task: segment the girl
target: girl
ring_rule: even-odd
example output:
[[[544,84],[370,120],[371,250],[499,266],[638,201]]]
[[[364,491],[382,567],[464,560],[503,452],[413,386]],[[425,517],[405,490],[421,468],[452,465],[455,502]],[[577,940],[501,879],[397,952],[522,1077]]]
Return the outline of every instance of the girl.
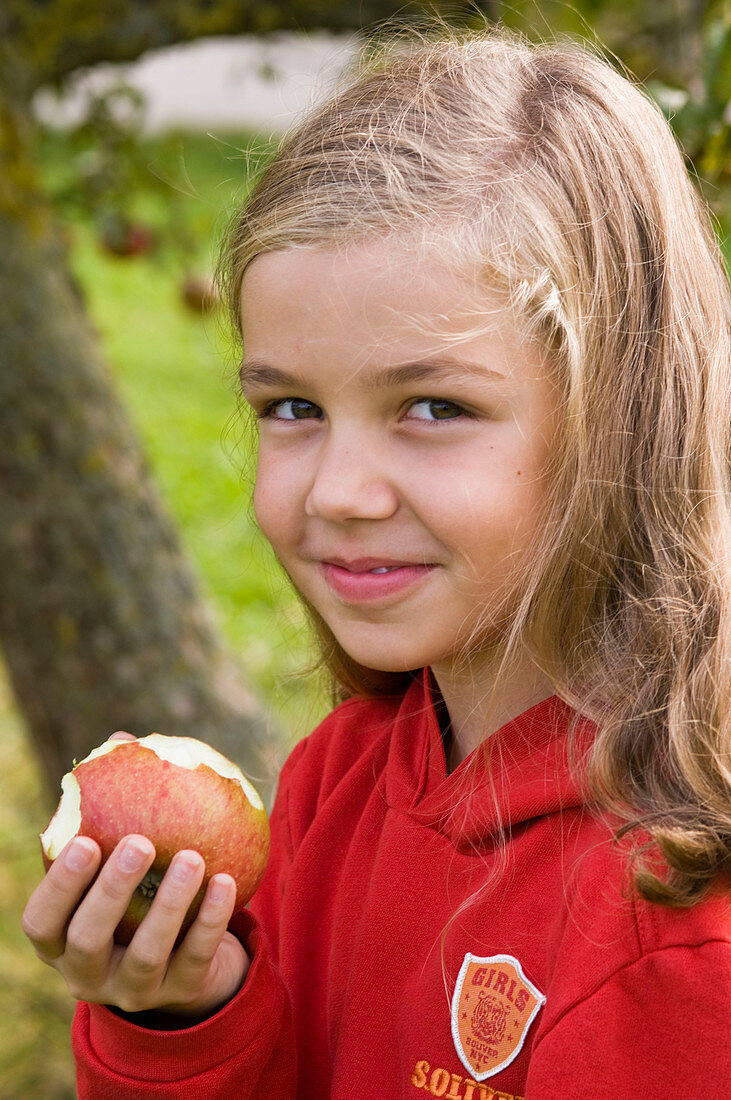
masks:
[[[202,877],[201,858],[180,852],[129,948],[112,947],[114,927],[153,856],[146,837],[129,837],[97,876],[99,849],[80,837],[54,865],[29,902],[24,925],[41,958],[61,971],[79,1004],[73,1034],[81,1097],[414,1098],[424,1094],[458,1100],[731,1096],[731,912],[729,901],[731,842],[731,600],[729,292],[713,234],[664,119],[644,94],[592,53],[570,44],[533,46],[500,31],[399,42],[299,125],[260,176],[238,220],[225,259],[226,287],[243,339],[242,390],[260,425],[255,514],[310,614],[339,705],[293,752],[282,771],[272,819],[273,850],[266,878],[245,916],[231,922],[232,880],[215,875],[196,923],[177,952],[172,950],[182,916]]]

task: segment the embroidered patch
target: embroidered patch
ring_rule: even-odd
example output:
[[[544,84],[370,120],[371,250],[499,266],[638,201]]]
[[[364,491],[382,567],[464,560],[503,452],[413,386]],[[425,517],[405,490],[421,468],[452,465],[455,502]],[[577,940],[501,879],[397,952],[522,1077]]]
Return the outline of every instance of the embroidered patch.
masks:
[[[463,1064],[478,1082],[493,1076],[511,1063],[522,1049],[528,1030],[546,998],[526,977],[518,960],[508,955],[477,957],[467,952],[462,965],[452,999],[451,1026],[456,1050]]]

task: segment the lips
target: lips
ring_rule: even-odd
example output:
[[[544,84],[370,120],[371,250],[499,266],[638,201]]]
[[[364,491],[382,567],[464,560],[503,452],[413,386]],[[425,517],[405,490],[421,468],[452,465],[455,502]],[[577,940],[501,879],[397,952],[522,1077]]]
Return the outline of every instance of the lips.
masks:
[[[397,560],[385,558],[365,558],[348,561],[339,557],[329,557],[321,559],[324,565],[334,565],[353,573],[368,573],[377,570],[381,572],[410,567],[422,567],[429,564],[422,561],[404,560]]]
[[[416,586],[424,582],[435,567],[431,564],[416,564],[412,562],[396,562],[391,559],[368,558],[342,563],[343,559],[320,561],[319,568],[322,576],[332,591],[342,600],[348,603],[370,601],[389,601],[402,596]]]

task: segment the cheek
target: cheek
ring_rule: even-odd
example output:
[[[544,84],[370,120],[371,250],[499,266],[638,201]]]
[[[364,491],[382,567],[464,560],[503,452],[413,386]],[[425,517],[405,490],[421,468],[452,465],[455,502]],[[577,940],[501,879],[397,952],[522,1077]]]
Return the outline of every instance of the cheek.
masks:
[[[257,522],[264,535],[275,548],[277,543],[284,535],[283,519],[289,514],[286,498],[286,480],[277,474],[272,464],[260,456],[258,462],[253,497],[253,507]]]
[[[266,536],[267,534],[266,492],[263,481],[258,471],[256,479],[252,499],[254,513],[257,523]]]
[[[302,463],[293,465],[280,455],[259,451],[253,497],[253,511],[260,529],[277,553],[284,552],[299,536],[304,505],[303,494]]]
[[[495,574],[511,566],[512,556],[522,552],[540,521],[542,493],[539,486],[521,469],[520,475],[513,469],[510,476],[500,479],[475,479],[455,488],[442,510],[439,520],[439,530],[445,542],[459,552],[469,564],[470,575]]]

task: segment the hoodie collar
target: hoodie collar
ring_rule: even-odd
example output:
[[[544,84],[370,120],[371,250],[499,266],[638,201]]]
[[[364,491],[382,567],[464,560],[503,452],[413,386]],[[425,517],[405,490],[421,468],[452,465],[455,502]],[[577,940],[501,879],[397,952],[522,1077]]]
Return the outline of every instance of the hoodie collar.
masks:
[[[431,671],[426,667],[406,692],[397,714],[390,746],[386,789],[389,803],[423,824],[447,836],[456,846],[467,849],[484,844],[504,830],[513,829],[531,819],[586,803],[585,757],[596,731],[594,726],[554,694],[509,721],[469,755],[452,774],[448,776],[444,747],[435,704],[442,699]],[[576,765],[570,765],[571,723],[575,723]]]

